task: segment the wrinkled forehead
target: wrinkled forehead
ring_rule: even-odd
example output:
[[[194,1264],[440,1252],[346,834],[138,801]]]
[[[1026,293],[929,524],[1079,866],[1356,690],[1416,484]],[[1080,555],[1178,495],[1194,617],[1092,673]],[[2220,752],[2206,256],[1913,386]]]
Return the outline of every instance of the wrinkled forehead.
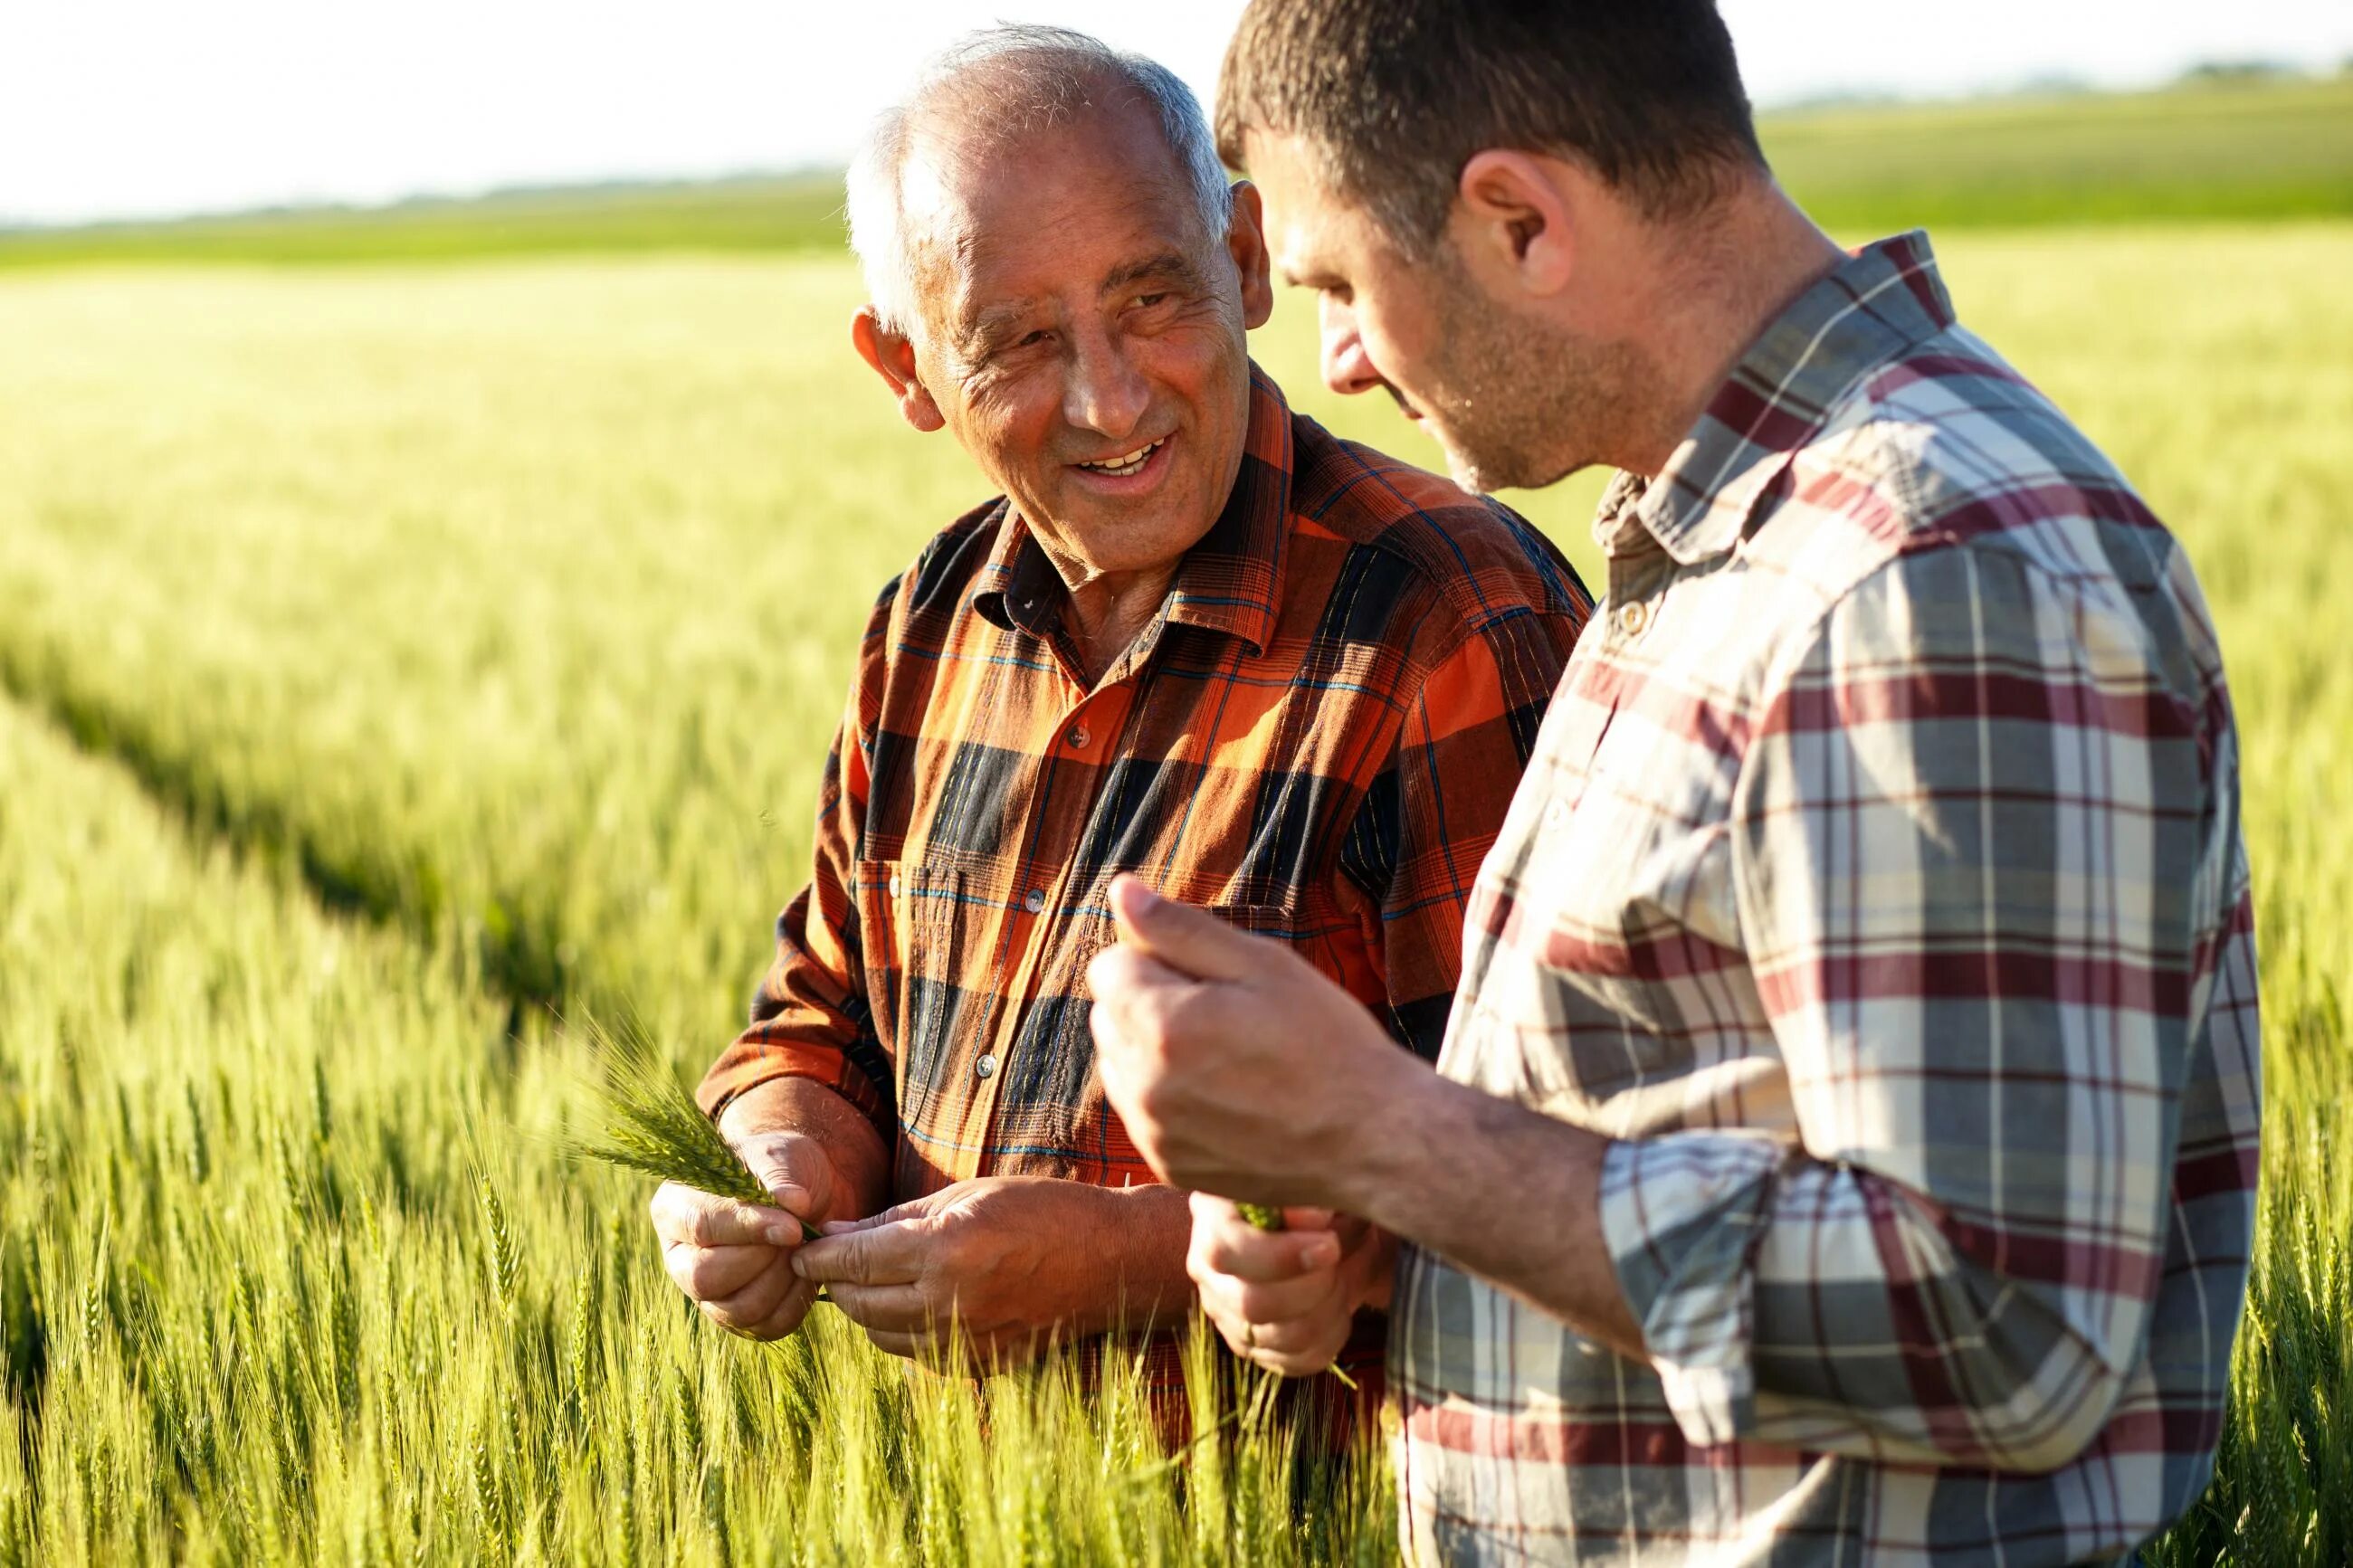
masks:
[[[1092,295],[1121,272],[1172,252],[1199,260],[1207,239],[1194,188],[1152,116],[1114,107],[1091,110],[1068,123],[1026,132],[1002,133],[986,126],[925,125],[913,137],[900,174],[900,235],[927,320],[951,325],[1019,300]]]

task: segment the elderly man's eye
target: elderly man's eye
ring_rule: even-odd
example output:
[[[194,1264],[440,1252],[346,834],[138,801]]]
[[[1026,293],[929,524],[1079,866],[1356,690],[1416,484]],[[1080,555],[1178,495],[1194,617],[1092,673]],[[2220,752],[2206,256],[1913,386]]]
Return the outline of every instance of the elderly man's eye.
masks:
[[[1166,291],[1140,294],[1135,300],[1136,305],[1142,308],[1151,308],[1166,300],[1171,297]]]

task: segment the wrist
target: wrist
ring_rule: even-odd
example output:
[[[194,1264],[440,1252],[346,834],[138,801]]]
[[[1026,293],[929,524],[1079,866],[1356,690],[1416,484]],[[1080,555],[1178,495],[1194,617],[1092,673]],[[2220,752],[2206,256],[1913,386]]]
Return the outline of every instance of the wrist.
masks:
[[[1173,1187],[1153,1184],[1122,1188],[1089,1187],[1099,1214],[1095,1229],[1105,1244],[1093,1248],[1071,1247],[1068,1237],[1056,1243],[1069,1257],[1092,1252],[1101,1260],[1081,1289],[1086,1332],[1176,1323],[1190,1304],[1194,1289],[1185,1264],[1192,1227],[1188,1194]]]
[[[1461,1132],[1439,1125],[1461,1090],[1426,1063],[1386,1040],[1380,1056],[1368,1058],[1356,1077],[1345,1123],[1331,1141],[1331,1154],[1321,1162],[1324,1176],[1314,1202],[1335,1212],[1357,1215],[1392,1235],[1410,1234],[1388,1217],[1404,1193],[1428,1181],[1427,1162],[1457,1144]]]

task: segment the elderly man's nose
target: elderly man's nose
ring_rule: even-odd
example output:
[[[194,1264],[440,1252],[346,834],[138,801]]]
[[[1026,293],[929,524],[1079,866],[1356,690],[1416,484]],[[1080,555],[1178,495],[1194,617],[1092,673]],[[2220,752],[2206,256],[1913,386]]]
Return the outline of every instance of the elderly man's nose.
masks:
[[[1132,433],[1151,402],[1150,387],[1127,357],[1106,346],[1082,349],[1075,358],[1066,390],[1064,416],[1071,425],[1117,438]]]
[[[1364,346],[1351,310],[1326,299],[1321,306],[1322,344],[1322,369],[1326,384],[1335,392],[1345,395],[1367,392],[1384,384]]]

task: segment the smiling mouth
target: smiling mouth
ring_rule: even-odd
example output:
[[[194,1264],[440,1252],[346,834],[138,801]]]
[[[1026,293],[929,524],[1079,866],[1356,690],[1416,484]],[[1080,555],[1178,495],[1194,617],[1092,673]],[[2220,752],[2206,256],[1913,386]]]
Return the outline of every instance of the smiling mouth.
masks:
[[[1079,463],[1072,465],[1082,469],[1113,477],[1129,477],[1140,472],[1156,451],[1165,445],[1168,437],[1163,437],[1128,454],[1111,459]]]

